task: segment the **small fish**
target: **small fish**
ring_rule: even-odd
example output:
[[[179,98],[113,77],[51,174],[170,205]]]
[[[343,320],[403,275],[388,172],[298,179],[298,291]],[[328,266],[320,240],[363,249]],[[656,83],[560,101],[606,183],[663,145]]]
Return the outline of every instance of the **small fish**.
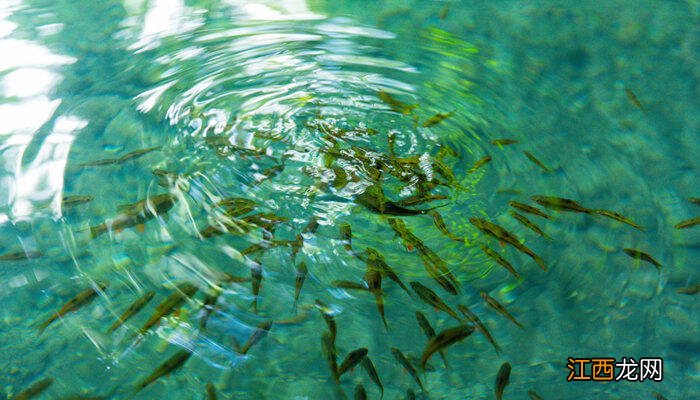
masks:
[[[473,225],[483,233],[493,237],[502,242],[509,244],[518,250],[527,255],[532,259],[546,272],[547,268],[542,258],[520,242],[520,241],[516,236],[497,225],[484,219],[474,217],[469,219],[470,223]]]
[[[447,16],[449,12],[449,6],[445,5],[442,9],[439,14],[439,19],[444,20]]]
[[[370,247],[366,247],[367,256],[367,267],[370,269],[375,269],[381,273],[382,275],[386,276],[397,284],[411,297],[411,294],[407,287],[403,283],[395,272],[386,262],[383,256],[376,250]]]
[[[454,344],[463,340],[473,333],[474,327],[470,325],[461,325],[456,327],[445,329],[433,337],[429,340],[421,357],[421,365],[424,369],[426,363],[435,352],[442,350]]]
[[[691,295],[695,294],[700,293],[700,284],[696,284],[696,285],[678,289],[676,293],[682,294],[686,294]]]
[[[645,110],[641,103],[633,91],[627,88],[624,89],[629,101],[636,107],[642,111],[645,112]]]
[[[273,321],[262,321],[256,328],[251,335],[247,341],[240,349],[239,354],[247,354],[250,348],[257,343],[267,335],[273,325]]]
[[[455,241],[464,243],[464,240],[451,233],[446,227],[445,223],[442,217],[438,212],[433,210],[427,213],[433,218],[434,224],[438,229],[442,233],[447,237]]]
[[[315,216],[313,216],[304,228],[303,227],[302,233],[310,233],[312,234],[316,232],[319,227],[318,218]]]
[[[551,196],[545,196],[535,195],[530,198],[537,203],[547,208],[558,211],[574,212],[585,213],[593,213],[593,210],[585,207],[580,204],[574,200],[559,197]]]
[[[509,201],[509,205],[514,208],[522,212],[528,213],[534,215],[547,219],[551,220],[552,217],[540,210],[536,208],[523,203],[518,202],[514,201]]]
[[[412,196],[400,200],[397,204],[404,207],[409,206],[414,206],[420,204],[434,201],[438,200],[442,200],[449,199],[449,197],[444,195],[425,195],[420,194]]]
[[[191,297],[197,292],[197,287],[191,283],[185,282],[178,285],[173,293],[172,293],[157,306],[155,311],[140,329],[139,334],[143,335],[152,327],[158,323],[162,318],[172,313],[186,301],[186,299]]]
[[[425,334],[429,338],[427,339],[432,339],[436,334],[436,333],[424,314],[420,311],[416,311],[415,315],[418,323],[421,328]],[[446,368],[449,368],[445,353],[441,350],[439,350],[440,355]]]
[[[628,248],[624,248],[623,251],[625,253],[629,256],[635,259],[642,260],[648,262],[652,264],[659,270],[661,269],[662,265],[657,261],[653,257],[647,253],[643,252],[639,250]]]
[[[510,215],[519,222],[531,230],[544,238],[549,239],[549,236],[545,233],[534,223],[529,219],[523,215],[515,211],[510,210]]]
[[[634,222],[628,218],[616,212],[608,210],[599,209],[591,211],[595,214],[604,216],[618,221],[629,225],[639,230],[644,231],[644,228]]]
[[[355,203],[363,206],[369,210],[378,214],[402,216],[408,216],[425,214],[429,210],[413,210],[402,207],[396,203],[388,200],[378,182],[374,185],[370,186],[361,194],[355,198]]]
[[[96,166],[113,165],[119,163],[119,159],[111,158],[108,159],[104,159],[83,163],[82,163],[77,166],[82,167],[89,167]]]
[[[381,286],[382,281],[380,272],[369,268],[362,279],[367,283],[368,290],[374,295],[375,299],[375,303],[383,323],[386,329],[388,330],[388,324],[385,317],[384,305],[383,298],[383,294]]]
[[[405,399],[408,400],[416,400],[416,394],[411,389],[407,389],[407,391]]]
[[[502,305],[496,300],[485,292],[480,292],[481,297],[483,298],[488,305],[517,325],[519,327],[524,330],[524,326],[520,323],[507,311],[503,305]]]
[[[492,157],[488,155],[486,155],[480,159],[475,162],[472,168],[467,171],[467,173],[472,173],[491,161]]]
[[[141,225],[160,215],[165,215],[174,205],[178,198],[171,194],[159,194],[140,201],[132,205],[121,206],[122,212],[114,218],[98,225],[90,227],[91,238],[94,238],[108,231],[120,231],[126,228]]]
[[[352,252],[352,229],[350,224],[346,222],[340,224],[339,228],[340,230],[340,235],[341,239],[345,242],[343,245],[346,251]]]
[[[98,295],[98,292],[104,291],[108,285],[97,281],[95,284],[97,288],[93,287],[86,289],[78,294],[66,303],[48,319],[39,325],[39,330],[41,334],[52,322],[70,312],[76,311],[80,307],[89,303]]]
[[[509,384],[509,380],[511,369],[511,365],[506,361],[500,368],[497,374],[495,382],[495,392],[496,400],[502,400],[505,387]]]
[[[327,305],[320,300],[317,299],[315,302],[316,307],[318,308],[329,329],[331,342],[334,346],[337,333],[337,326],[331,310]]]
[[[199,325],[202,329],[206,328],[206,325],[210,316],[216,307],[216,303],[218,299],[221,294],[220,290],[216,289],[213,293],[207,294],[203,301],[202,308],[203,312],[199,320]]]
[[[368,288],[366,283],[361,283],[343,280],[336,280],[331,282],[331,285],[338,288],[353,290],[360,290],[369,291],[369,288]]]
[[[341,376],[346,372],[351,369],[358,365],[367,354],[369,350],[366,348],[358,348],[348,354],[338,368],[338,375]]]
[[[436,293],[427,287],[419,283],[414,281],[409,284],[419,297],[427,304],[437,309],[445,312],[456,319],[461,322],[461,320],[455,311],[450,308]]]
[[[448,113],[438,113],[431,117],[426,121],[423,123],[423,127],[430,127],[435,125],[450,117],[453,113],[454,112],[450,112]]]
[[[379,91],[377,94],[381,101],[389,105],[392,110],[401,114],[406,115],[410,114],[419,104],[414,104],[410,105],[397,100],[387,92],[383,91]]]
[[[491,144],[498,146],[505,146],[513,144],[518,143],[518,141],[514,139],[511,139],[505,138],[503,139],[497,139],[492,141]]]
[[[535,400],[544,400],[542,397],[533,390],[530,390],[527,392],[530,399]]]
[[[148,291],[142,296],[131,304],[121,315],[108,330],[107,333],[112,332],[137,313],[147,304],[151,301],[155,294],[156,293],[152,291]]]
[[[477,315],[475,314],[465,306],[461,305],[458,305],[458,308],[462,313],[471,323],[475,325],[478,330],[483,334],[492,345],[498,354],[500,354],[501,350],[500,346],[496,342],[483,322],[479,319]]]
[[[139,392],[146,387],[160,378],[171,373],[182,366],[190,357],[193,354],[188,350],[184,349],[177,352],[162,364],[155,369],[153,373],[140,383],[138,385],[135,392]]]
[[[418,385],[421,389],[421,390],[425,392],[424,387],[415,369],[411,363],[399,349],[392,347],[391,352],[394,357],[413,378]]]
[[[661,394],[655,391],[652,391],[652,394],[656,400],[667,400],[667,398]]]
[[[294,304],[294,308],[296,309],[300,292],[304,283],[308,270],[306,265],[303,261],[295,267],[296,273],[295,283]]]
[[[245,214],[252,210],[258,204],[254,201],[246,198],[234,197],[227,197],[217,202],[215,205],[222,208],[226,209],[226,215],[234,218]]]
[[[301,323],[305,321],[309,318],[310,314],[307,307],[302,307],[302,312],[298,314],[288,318],[274,321],[274,324],[280,326],[285,326],[296,325]]]
[[[257,308],[258,304],[259,292],[261,284],[263,278],[262,273],[262,265],[256,262],[251,265],[250,269],[251,273],[251,280],[252,292],[254,299],[252,303],[253,311],[257,315]]]
[[[322,347],[322,351],[328,363],[333,378],[336,383],[339,383],[339,378],[337,360],[337,354],[334,343],[334,338],[328,332],[324,332],[321,339]]]
[[[354,399],[357,400],[367,400],[367,394],[365,388],[360,384],[358,384],[355,389],[354,395]]]
[[[489,257],[501,265],[517,279],[521,279],[520,275],[515,269],[510,262],[509,262],[502,256],[492,249],[485,245],[481,245],[482,251]]]
[[[694,198],[689,198],[688,201],[697,205],[700,205],[700,198],[696,198],[692,197]]]
[[[383,398],[384,390],[382,383],[375,367],[369,356],[365,356],[361,361],[361,365],[365,370],[370,378],[380,389],[381,395],[380,399]]]
[[[39,251],[24,251],[20,252],[13,252],[7,253],[0,255],[0,261],[16,261],[29,259],[42,257],[43,253]]]
[[[85,195],[73,195],[69,196],[64,196],[62,200],[62,207],[66,208],[75,206],[87,203],[95,199],[93,196]]]
[[[217,400],[217,396],[215,388],[213,384],[209,382],[206,385],[207,400]]]
[[[152,147],[144,149],[133,151],[129,153],[128,153],[117,160],[117,163],[120,164],[128,161],[134,159],[138,158],[153,151],[161,149],[161,146],[154,146],[156,147]]]
[[[538,166],[546,172],[551,172],[554,170],[552,170],[546,166],[538,159],[532,154],[528,151],[524,151],[524,153],[528,159]]]
[[[684,229],[699,225],[700,223],[700,217],[695,217],[681,222],[675,225],[674,228],[679,229]]]
[[[42,393],[53,383],[54,379],[52,378],[45,378],[39,381],[38,381],[16,395],[12,400],[27,400],[37,396]]]

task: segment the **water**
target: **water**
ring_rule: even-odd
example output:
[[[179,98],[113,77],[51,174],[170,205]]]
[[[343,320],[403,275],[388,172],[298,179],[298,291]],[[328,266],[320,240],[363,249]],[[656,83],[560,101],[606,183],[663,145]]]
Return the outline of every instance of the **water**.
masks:
[[[698,5],[697,1],[641,2],[554,2],[543,6],[511,0],[466,2],[356,1],[29,1],[5,0],[0,7],[0,147],[2,154],[0,216],[0,254],[28,258],[1,261],[2,341],[0,398],[11,397],[45,377],[55,378],[41,399],[75,395],[126,398],[158,365],[183,348],[193,353],[181,369],[141,390],[134,398],[205,398],[205,383],[212,382],[221,398],[315,399],[350,397],[358,383],[375,399],[380,392],[360,367],[343,376],[338,391],[321,350],[321,334],[328,329],[313,303],[319,298],[336,314],[338,363],[352,350],[365,346],[384,384],[386,399],[403,398],[408,388],[434,399],[492,398],[497,370],[507,360],[513,367],[504,398],[524,399],[532,389],[546,399],[591,398],[653,398],[652,390],[672,399],[692,399],[699,393],[698,297],[675,292],[698,283],[698,228],[674,229],[674,225],[699,213],[700,209],[686,199],[699,196]],[[448,370],[437,355],[429,361],[435,371],[421,373],[425,395],[392,356],[391,346],[419,358],[427,341],[414,317],[420,309],[438,332],[459,322],[410,296],[385,276],[382,283],[388,331],[384,328],[371,293],[334,288],[334,280],[361,282],[367,265],[346,251],[339,227],[346,222],[352,227],[352,247],[362,255],[368,245],[381,253],[406,285],[415,280],[431,288],[452,307],[467,305],[487,325],[503,351],[499,356],[480,333],[447,349]],[[467,243],[445,238],[428,215],[387,217],[355,202],[381,176],[384,193],[394,201],[411,198],[420,179],[451,179],[434,164],[441,152],[455,179],[431,192],[448,198],[406,208],[438,207],[449,231]],[[663,382],[567,382],[566,357],[663,357]],[[552,212],[552,221],[530,216],[552,239],[546,241],[511,218],[509,200],[532,203],[530,195],[571,197],[587,207],[618,211],[644,227],[645,231],[600,216]],[[218,201],[237,196],[255,201],[255,210],[285,218],[273,231],[278,246],[243,256],[244,249],[268,239],[271,228],[201,237],[207,227],[231,225]],[[454,297],[429,277],[415,246],[406,246],[390,227],[389,217],[398,218],[448,265],[462,287]],[[155,217],[90,238],[90,229],[120,214],[120,206],[163,194],[172,195],[173,207]],[[468,220],[484,217],[513,232],[546,261],[547,273],[525,255],[482,234]],[[135,335],[160,303],[182,282],[193,282],[199,292],[136,341]],[[77,294],[102,282],[108,285],[91,302],[53,322],[41,334],[36,327]],[[154,299],[113,334],[106,330],[133,301],[152,290]],[[526,327],[523,331],[485,305],[478,292],[489,292]],[[275,320],[270,332],[243,356],[236,350],[263,321]],[[524,279],[517,280],[481,252],[482,243],[496,250],[511,262]],[[251,282],[224,282],[224,273],[238,277],[263,276],[255,314]],[[660,271],[623,253],[628,246],[651,253],[663,266]],[[293,310],[296,269],[302,261],[308,268],[297,310]],[[202,302],[219,291],[215,310],[201,328]],[[412,110],[403,115],[380,98],[386,92]],[[61,202],[69,195],[92,196],[73,208]],[[438,112],[451,116],[431,126],[421,126]],[[528,150],[552,172],[545,172],[523,155]],[[493,160],[472,173],[467,171],[486,154]],[[519,142],[498,148],[490,142],[509,137]],[[158,148],[126,161],[130,151]],[[289,242],[302,243],[293,262]],[[390,140],[403,164],[392,163]],[[84,164],[108,159],[121,161],[98,166]],[[626,95],[627,88],[637,96],[641,109]],[[154,168],[171,172],[167,177],[153,175]],[[318,230],[300,233],[314,220]],[[292,324],[283,323],[296,315],[307,316]]]

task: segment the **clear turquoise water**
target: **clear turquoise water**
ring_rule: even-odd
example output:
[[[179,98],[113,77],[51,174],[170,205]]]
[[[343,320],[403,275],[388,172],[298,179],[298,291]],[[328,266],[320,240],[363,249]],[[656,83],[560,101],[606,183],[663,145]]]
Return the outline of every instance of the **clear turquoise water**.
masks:
[[[320,348],[325,322],[311,305],[319,298],[336,311],[338,357],[366,346],[385,386],[385,399],[403,398],[407,388],[421,392],[388,350],[393,347],[419,357],[427,340],[416,324],[414,311],[423,311],[438,331],[456,325],[456,321],[411,297],[386,278],[383,285],[389,332],[384,329],[371,294],[332,288],[333,280],[361,281],[366,265],[345,252],[338,225],[347,221],[353,228],[353,248],[375,247],[405,282],[418,281],[434,289],[450,306],[467,305],[487,324],[503,351],[499,357],[482,335],[475,334],[448,349],[449,370],[435,357],[432,372],[421,373],[429,399],[493,398],[495,374],[506,360],[514,366],[504,399],[525,399],[530,389],[547,399],[651,399],[653,390],[671,399],[694,399],[700,392],[698,297],[675,292],[700,281],[700,228],[674,229],[674,224],[700,214],[700,208],[686,199],[700,196],[699,72],[700,4],[696,1],[561,1],[544,4],[511,0],[464,2],[377,1],[30,1],[4,0],[0,7],[0,254],[42,252],[29,260],[0,261],[0,343],[0,398],[11,398],[43,377],[55,381],[38,399],[76,395],[130,398],[136,385],[181,347],[194,353],[181,369],[140,391],[134,398],[205,399],[205,383],[213,382],[221,398],[314,399],[341,398]],[[462,285],[461,295],[451,296],[428,277],[415,249],[410,252],[389,227],[387,218],[352,202],[372,178],[357,156],[335,159],[335,166],[358,177],[343,188],[331,185],[336,173],[324,160],[333,127],[359,130],[337,142],[342,150],[357,146],[371,159],[389,155],[387,135],[394,135],[398,155],[432,157],[448,145],[459,155],[445,158],[458,184],[434,190],[450,199],[435,202],[450,231],[468,241],[465,245],[441,236],[428,215],[398,217],[447,263]],[[307,235],[295,263],[305,262],[309,270],[297,310],[310,316],[297,325],[277,324],[245,357],[237,353],[232,341],[244,342],[259,322],[292,318],[295,272],[288,247],[275,247],[254,258],[240,255],[247,246],[261,241],[261,231],[203,239],[197,234],[222,214],[214,203],[229,196],[256,200],[258,212],[272,212],[289,220],[275,229],[275,240],[291,240],[315,217],[321,226]],[[663,382],[567,382],[566,357],[664,357]],[[509,217],[508,200],[528,201],[535,193],[570,197],[587,206],[618,211],[646,228],[643,232],[612,220],[580,214],[554,213],[552,222],[531,217],[553,240],[543,240]],[[119,214],[117,207],[165,192],[179,199],[170,211],[144,225],[91,238],[87,229]],[[226,283],[205,329],[199,329],[200,305],[222,272],[245,277],[257,263],[263,267],[257,314],[253,313],[251,283]],[[199,293],[135,344],[132,336],[178,282],[197,284]],[[467,221],[474,216],[486,217],[515,233],[547,261],[547,273],[525,256],[484,236]],[[53,323],[41,335],[36,327],[71,298],[99,280],[109,287],[89,304]],[[420,124],[437,113],[454,113],[441,123],[426,128],[389,108],[377,95],[382,90],[411,105]],[[155,299],[115,333],[105,331],[132,301],[151,290]],[[351,399],[355,384],[363,384],[373,399],[379,392],[360,367],[341,378],[340,389]],[[499,250],[525,278],[519,282],[482,254],[480,243]],[[478,292],[490,292],[526,327],[521,330],[485,305]],[[161,149],[118,165],[80,167],[82,163],[117,157],[154,145]],[[624,255],[625,246],[647,251],[663,264],[661,271]],[[411,195],[389,176],[383,189],[394,201]],[[182,175],[171,187],[159,187],[155,167]],[[71,208],[61,206],[62,196],[91,195],[94,200]],[[524,156],[523,150],[535,155],[553,171],[546,174]],[[213,149],[204,138],[222,136],[232,147]],[[466,171],[485,154],[493,160],[472,175]],[[519,143],[501,148],[490,144],[495,138],[516,138]],[[265,170],[283,162],[280,174],[263,180]],[[644,110],[632,104],[624,89],[634,91]],[[264,153],[255,157],[232,146]],[[379,132],[364,136],[363,127]]]

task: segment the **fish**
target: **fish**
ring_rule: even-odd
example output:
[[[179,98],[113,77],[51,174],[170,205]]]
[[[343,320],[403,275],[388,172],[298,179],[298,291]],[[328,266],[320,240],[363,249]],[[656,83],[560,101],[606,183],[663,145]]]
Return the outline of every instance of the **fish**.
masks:
[[[528,151],[524,151],[524,153],[527,158],[546,172],[552,172],[553,170],[546,166],[538,159],[532,154]]]
[[[338,375],[341,376],[346,372],[351,369],[358,365],[362,360],[368,353],[368,349],[363,347],[364,348],[359,348],[349,353],[345,358],[338,368]]]
[[[488,305],[504,316],[519,327],[524,330],[524,326],[519,322],[507,311],[503,305],[502,305],[496,300],[485,292],[481,291],[480,295],[485,301]]]
[[[623,215],[613,211],[601,209],[592,210],[593,214],[601,215],[613,219],[631,226],[641,231],[644,231],[644,228]]]
[[[541,230],[538,226],[529,219],[523,215],[515,211],[510,210],[510,215],[519,222],[534,232],[543,237],[547,239],[550,239],[548,235]]]
[[[414,210],[405,208],[387,199],[378,183],[370,186],[361,194],[356,197],[354,201],[358,204],[363,206],[373,212],[380,214],[402,216],[408,216],[424,214],[428,212],[428,210]]]
[[[408,400],[416,400],[416,396],[412,389],[407,389],[406,395],[405,399]]]
[[[383,398],[384,388],[376,369],[374,365],[369,356],[365,356],[361,361],[361,365],[367,373],[370,378],[380,389],[381,394],[380,399]]]
[[[226,209],[226,215],[233,217],[237,217],[245,214],[251,210],[257,205],[256,201],[250,199],[238,197],[227,197],[215,203],[216,206]]]
[[[442,217],[438,212],[433,210],[427,213],[433,218],[434,224],[443,235],[455,241],[464,243],[464,240],[451,233],[446,227],[445,223]]]
[[[376,250],[370,247],[366,247],[367,256],[367,265],[368,269],[375,269],[380,272],[384,276],[386,276],[397,284],[411,297],[411,294],[407,287],[403,283],[395,272],[386,262],[383,256]]]
[[[49,325],[57,319],[62,317],[68,313],[75,311],[80,308],[80,307],[89,303],[98,295],[98,293],[103,291],[107,288],[107,284],[102,282],[95,282],[95,286],[92,286],[84,290],[67,302],[57,311],[50,317],[39,325],[39,330],[41,334]]]
[[[445,329],[431,338],[429,340],[421,357],[421,366],[424,368],[427,362],[436,351],[442,350],[452,345],[465,339],[472,334],[475,329],[472,325],[461,325],[459,326]]]
[[[493,159],[490,155],[486,155],[480,159],[475,162],[472,168],[467,171],[467,173],[472,173],[476,171],[483,166],[488,163]]]
[[[144,148],[146,149],[137,150],[130,152],[123,156],[118,159],[117,158],[117,163],[120,164],[128,161],[134,159],[138,158],[151,152],[157,150],[161,149],[161,146],[154,146],[156,147]]]
[[[460,311],[467,319],[470,322],[475,325],[478,330],[483,334],[492,345],[498,354],[500,354],[501,350],[500,346],[496,342],[485,325],[478,317],[478,316],[465,306],[461,305],[456,306]]]
[[[337,326],[334,318],[330,308],[324,303],[320,300],[317,299],[315,302],[316,307],[318,308],[321,314],[329,329],[331,342],[334,346],[337,333]]]
[[[214,385],[210,382],[209,381],[206,385],[206,389],[207,397],[208,400],[217,400],[217,396],[216,391]]]
[[[64,196],[62,200],[62,207],[67,208],[72,207],[90,202],[90,201],[94,200],[94,197],[89,195],[70,195],[68,196]]]
[[[443,20],[446,18],[448,14],[450,9],[449,6],[445,5],[441,10],[438,16],[439,18],[439,19]]]
[[[667,400],[667,398],[661,394],[655,391],[652,391],[652,394],[656,400]]]
[[[662,265],[649,254],[639,250],[628,248],[623,248],[623,252],[629,256],[635,259],[642,260],[652,264],[659,270],[662,268]]]
[[[14,395],[13,400],[27,400],[37,396],[45,391],[54,381],[54,379],[49,377],[40,380],[34,383],[26,389],[20,392],[15,396]]]
[[[251,278],[252,293],[254,298],[252,303],[253,311],[257,315],[257,309],[259,292],[261,284],[263,278],[262,273],[262,264],[256,262],[251,265],[250,269],[251,273]]]
[[[319,227],[318,218],[315,216],[313,216],[304,228],[303,227],[302,233],[310,233],[312,234],[316,232]]]
[[[267,335],[273,325],[273,321],[269,320],[260,323],[253,332],[247,341],[239,350],[239,354],[247,354],[251,347],[256,344]]]
[[[112,332],[137,313],[147,304],[154,298],[155,292],[149,291],[142,296],[133,302],[110,327],[107,332]]]
[[[391,352],[394,357],[413,378],[418,385],[421,389],[421,390],[425,392],[424,387],[415,369],[411,363],[399,349],[391,346]]]
[[[438,113],[431,117],[426,121],[424,122],[422,126],[425,127],[430,127],[435,125],[439,123],[453,115],[453,111],[448,113]]]
[[[688,198],[688,201],[697,205],[700,205],[700,198],[690,197],[692,198]]]
[[[557,197],[553,196],[547,196],[535,195],[530,198],[537,203],[547,208],[558,211],[586,213],[590,214],[593,213],[593,210],[585,207],[580,204],[574,200],[566,198]]]
[[[633,91],[627,88],[624,88],[625,92],[630,103],[642,111],[645,112],[645,110],[643,106]]]
[[[448,292],[455,295],[459,293],[459,283],[449,269],[444,261],[435,253],[429,248],[408,229],[403,221],[393,218],[388,218],[388,223],[398,236],[400,236],[407,248],[412,247],[417,249],[419,253],[428,274]]]
[[[297,307],[298,299],[308,271],[306,264],[304,262],[300,262],[295,268],[296,273],[295,284],[294,302],[293,304],[294,310]]]
[[[497,139],[492,141],[491,144],[498,146],[505,146],[513,144],[518,143],[518,140],[506,138],[502,138],[504,139]]]
[[[328,363],[331,374],[336,384],[339,383],[340,378],[338,372],[337,358],[337,354],[334,343],[334,337],[328,332],[324,332],[321,339],[322,347],[322,351]]]
[[[366,283],[361,283],[343,280],[335,280],[331,282],[331,285],[338,288],[354,290],[362,290],[369,291],[369,288],[368,288]]]
[[[520,275],[515,269],[510,262],[507,261],[504,257],[499,254],[494,250],[484,245],[479,246],[485,254],[492,259],[502,266],[517,279],[521,279]]]
[[[527,393],[531,400],[544,400],[542,397],[533,390],[529,390]]]
[[[95,238],[100,235],[111,230],[116,231],[120,231],[127,228],[143,224],[157,216],[166,214],[174,205],[178,198],[171,194],[160,194],[148,198],[131,205],[123,207],[123,211],[118,215],[112,219],[98,225],[90,227],[91,238]]]
[[[280,326],[287,326],[300,324],[308,319],[310,315],[306,307],[302,307],[302,312],[291,317],[274,321],[274,324]]]
[[[206,328],[206,325],[211,314],[214,310],[218,299],[221,294],[221,290],[215,289],[213,293],[207,294],[203,301],[202,308],[203,312],[199,320],[199,325],[202,329]]]
[[[427,195],[420,194],[412,196],[400,200],[397,204],[403,207],[410,206],[414,206],[423,203],[430,202],[438,200],[442,200],[449,199],[449,197],[445,195],[435,195],[431,194]]]
[[[482,232],[498,240],[511,245],[518,250],[527,255],[532,259],[546,272],[547,268],[542,258],[520,242],[520,240],[514,235],[503,228],[491,222],[484,219],[473,217],[469,219],[470,223]]]
[[[109,158],[107,159],[102,159],[94,161],[82,163],[77,166],[82,167],[88,167],[97,166],[112,165],[117,164],[120,160],[116,158]]]
[[[155,311],[139,330],[139,334],[142,335],[146,333],[150,328],[154,326],[164,317],[170,314],[183,304],[186,300],[188,298],[192,297],[197,291],[197,287],[191,283],[186,282],[179,284],[173,292],[157,306]]]
[[[378,91],[377,95],[381,101],[389,105],[392,110],[401,114],[406,115],[411,114],[412,110],[419,106],[417,104],[411,104],[411,105],[401,102],[397,100],[391,95],[387,92],[383,91]]]
[[[515,201],[509,201],[508,204],[512,207],[522,212],[528,213],[534,215],[550,220],[553,218],[551,216],[536,208],[526,204]]]
[[[355,388],[354,397],[355,400],[367,400],[367,394],[365,389],[361,384],[357,384]]]
[[[509,384],[509,379],[511,371],[511,366],[508,362],[504,362],[500,368],[497,374],[495,382],[495,392],[496,400],[502,400],[505,387]]]
[[[388,324],[385,317],[384,305],[383,298],[383,294],[381,286],[381,275],[379,271],[371,269],[368,269],[363,278],[363,279],[367,284],[368,290],[374,295],[375,299],[375,303],[383,323],[386,329],[388,330]]]
[[[23,251],[19,252],[11,252],[0,255],[0,261],[16,261],[29,259],[38,258],[42,257],[44,254],[39,251]]]
[[[137,385],[135,392],[138,392],[162,377],[169,374],[178,369],[191,357],[192,353],[186,349],[182,349],[177,352],[154,370],[152,374],[147,377],[147,378]]]
[[[679,229],[684,229],[699,225],[700,223],[700,217],[695,217],[690,219],[680,222],[674,226],[674,228]]]
[[[261,174],[262,176],[256,180],[256,184],[259,184],[266,180],[272,179],[278,175],[284,170],[286,166],[283,163],[263,170]]]
[[[340,232],[340,236],[344,243],[343,245],[345,250],[352,253],[352,229],[350,224],[346,222],[342,222],[339,227]]]
[[[424,314],[420,311],[416,311],[415,314],[418,323],[421,328],[425,334],[429,338],[427,339],[432,339],[436,334],[436,333]],[[446,368],[449,368],[449,365],[447,361],[446,356],[443,350],[439,350],[440,355]]]
[[[436,293],[427,287],[415,281],[410,283],[410,285],[419,298],[429,305],[434,307],[436,309],[441,310],[445,312],[456,319],[461,322],[461,319],[456,312],[449,307]]]
[[[697,285],[681,288],[677,290],[677,293],[682,294],[686,294],[691,295],[695,294],[700,293],[700,284],[695,284]]]

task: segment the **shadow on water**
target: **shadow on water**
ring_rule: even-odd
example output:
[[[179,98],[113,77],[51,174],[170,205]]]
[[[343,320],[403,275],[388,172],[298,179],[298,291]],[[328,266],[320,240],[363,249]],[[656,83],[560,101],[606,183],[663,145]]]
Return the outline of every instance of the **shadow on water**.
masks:
[[[588,322],[578,273],[589,267],[600,275],[614,248],[595,238],[603,256],[590,265],[557,255],[561,247],[574,247],[576,232],[590,225],[585,215],[555,232],[567,241],[560,247],[526,229],[506,213],[508,200],[526,200],[536,189],[563,194],[569,174],[561,159],[520,156],[530,135],[512,130],[519,122],[501,89],[513,81],[495,50],[470,43],[439,22],[412,32],[390,29],[395,18],[388,13],[373,24],[321,2],[288,1],[278,2],[157,0],[140,2],[12,1],[0,10],[0,46],[13,51],[13,59],[0,62],[1,178],[0,230],[4,285],[0,290],[3,341],[10,344],[0,361],[6,372],[1,387],[14,394],[47,376],[55,379],[45,391],[54,397],[76,394],[117,398],[172,396],[179,398],[202,397],[209,381],[222,396],[249,398],[345,398],[359,382],[376,398],[380,391],[360,365],[334,383],[333,353],[339,365],[354,349],[366,347],[389,399],[420,388],[397,361],[396,346],[417,369],[427,339],[416,323],[416,310],[424,311],[438,332],[456,325],[453,308],[465,304],[485,321],[504,350],[499,358],[483,335],[448,349],[449,370],[434,356],[421,376],[425,399],[491,395],[498,365],[511,361],[516,379],[508,390],[543,389],[551,380],[563,381],[560,365],[577,342],[560,325],[625,319],[624,310],[596,313]],[[527,327],[523,332],[491,310],[479,292],[489,293]],[[660,276],[643,275],[642,297],[653,302],[666,281]],[[624,303],[631,277],[617,274],[601,282],[617,284],[610,297]],[[587,53],[573,51],[564,58],[577,69],[587,65]],[[617,348],[587,346],[596,351],[638,351],[643,342],[624,346],[616,339]],[[512,242],[481,220],[493,221],[518,234]],[[427,300],[423,285],[438,294],[449,306]],[[672,365],[688,370],[687,358],[672,353]],[[673,346],[692,349],[693,340],[680,336]],[[657,336],[649,327],[640,340],[655,343]],[[561,183],[539,184],[541,174]],[[544,368],[545,378],[525,376]],[[641,234],[614,233],[637,241]],[[598,284],[597,278],[585,278],[583,284]],[[615,235],[597,230],[606,240]]]

